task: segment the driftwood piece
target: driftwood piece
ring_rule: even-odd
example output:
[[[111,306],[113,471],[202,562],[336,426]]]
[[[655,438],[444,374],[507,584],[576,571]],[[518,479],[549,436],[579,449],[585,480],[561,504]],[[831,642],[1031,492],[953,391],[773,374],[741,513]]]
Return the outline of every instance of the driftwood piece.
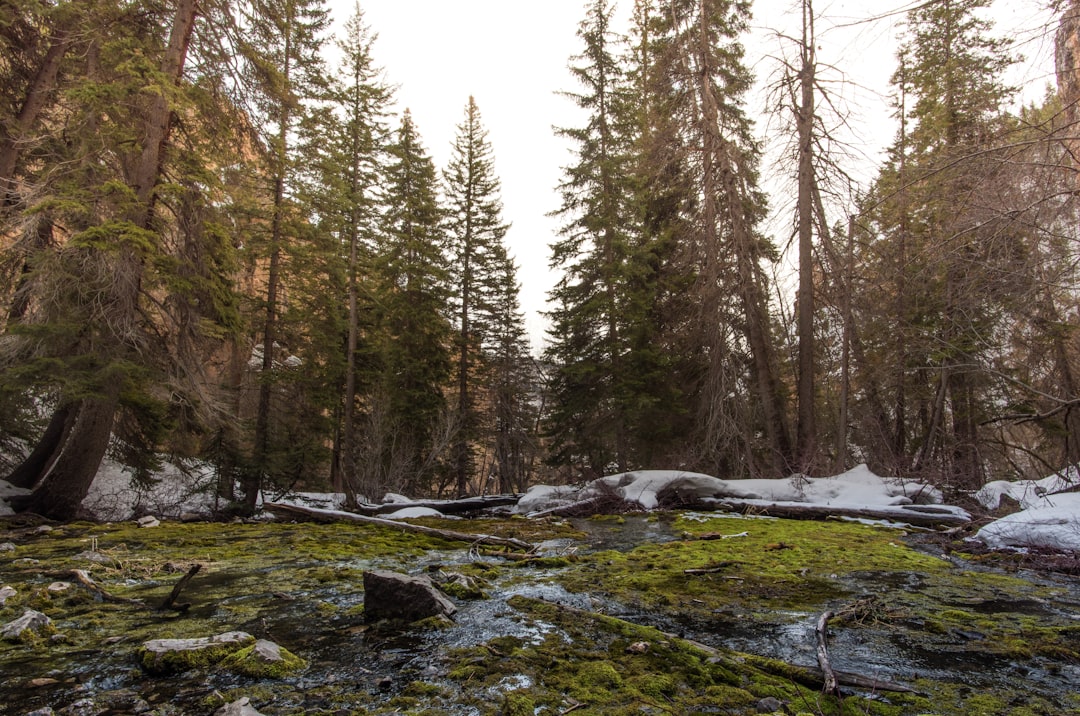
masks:
[[[886,691],[896,693],[920,693],[915,689],[907,685],[835,670],[834,675],[838,684],[870,691]],[[643,625],[623,619],[539,598],[528,599],[553,606],[563,611],[592,619],[612,619],[638,627],[655,628],[650,625]],[[790,679],[792,670],[804,672],[808,678],[804,681],[817,688],[825,686],[825,677],[819,668],[774,660],[785,665],[785,672],[776,674]],[[684,642],[709,655],[723,659],[729,659],[730,655],[720,650],[700,642],[658,629],[656,630],[667,638]]]
[[[355,512],[362,515],[373,516],[391,513],[402,509],[419,507],[433,509],[445,514],[458,514],[479,511],[490,508],[516,505],[521,495],[490,495],[488,496],[477,496],[452,500],[435,500],[401,503],[371,504],[361,504],[355,508]]]
[[[176,601],[187,583],[200,571],[202,564],[195,563],[189,570],[177,583],[169,595],[159,608],[159,611],[171,610],[183,613],[185,613],[191,608],[191,603],[176,604]]]
[[[354,522],[377,525],[403,532],[423,534],[452,541],[499,546],[529,552],[534,551],[534,545],[514,538],[507,538],[482,534],[474,534],[434,528],[381,518],[338,511],[323,510],[276,503],[264,503],[263,508],[273,514],[292,519],[303,519],[319,522]]]
[[[86,571],[79,569],[73,569],[71,574],[77,581],[92,592],[99,596],[103,601],[115,603],[127,604],[142,607],[147,606],[141,600],[116,596],[110,593],[94,581]]]
[[[682,506],[688,509],[717,510],[795,519],[826,519],[832,517],[845,517],[892,521],[930,528],[945,527],[956,527],[970,524],[970,518],[957,514],[946,508],[932,505],[907,505],[888,507],[877,507],[867,506],[858,508],[816,504],[778,503],[730,498],[707,498]]]
[[[830,611],[826,611],[819,618],[816,626],[817,648],[817,661],[824,678],[824,685],[823,689],[825,693],[840,697],[840,692],[837,677],[831,665],[827,644],[827,629],[828,621],[835,615]]]

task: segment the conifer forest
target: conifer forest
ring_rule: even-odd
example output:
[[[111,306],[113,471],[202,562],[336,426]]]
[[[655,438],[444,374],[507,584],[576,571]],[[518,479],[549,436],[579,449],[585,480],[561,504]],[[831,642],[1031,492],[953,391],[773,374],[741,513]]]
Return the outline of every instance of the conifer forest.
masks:
[[[398,104],[361,1],[347,17],[333,17],[325,0],[4,0],[0,5],[0,478],[30,491],[11,506],[59,520],[74,518],[103,460],[115,460],[148,483],[166,461],[212,465],[220,495],[240,512],[253,510],[260,493],[304,489],[343,492],[353,504],[393,493],[444,498],[523,492],[531,485],[569,483],[644,468],[682,469],[726,478],[834,475],[862,462],[879,474],[926,481],[954,497],[993,480],[1043,477],[1080,461],[1080,0],[1051,0],[1057,72],[1039,101],[1021,103],[1005,76],[1022,53],[986,19],[991,0],[908,2],[888,98],[897,128],[870,180],[855,179],[832,81],[843,69],[818,62],[813,0],[792,3],[802,28],[762,96],[743,46],[754,8],[751,0],[621,0],[583,0],[565,100],[580,109],[581,123],[554,129],[572,148],[549,206],[560,230],[544,240],[558,278],[543,312],[550,328],[542,344],[529,340],[519,293],[521,268],[510,246],[493,145],[477,100],[463,96],[449,163],[436,167],[414,116]],[[791,196],[766,202],[761,131],[766,125],[785,140],[778,167]],[[780,221],[765,221],[778,203],[791,209]]]

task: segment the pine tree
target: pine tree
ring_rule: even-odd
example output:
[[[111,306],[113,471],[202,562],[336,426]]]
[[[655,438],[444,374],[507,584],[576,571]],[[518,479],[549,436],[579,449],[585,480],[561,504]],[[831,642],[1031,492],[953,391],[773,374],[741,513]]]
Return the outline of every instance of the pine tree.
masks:
[[[876,186],[871,213],[878,238],[869,255],[879,271],[891,271],[897,282],[896,300],[867,304],[895,306],[896,330],[903,331],[905,364],[895,370],[897,448],[903,446],[907,470],[934,475],[942,485],[976,487],[983,483],[984,469],[979,449],[978,425],[986,420],[987,367],[992,355],[987,338],[995,335],[1004,315],[1011,252],[996,208],[982,203],[980,185],[993,171],[990,149],[1002,127],[1000,107],[1010,92],[999,78],[1012,59],[1004,42],[988,37],[989,24],[977,14],[989,4],[983,0],[947,0],[911,11],[908,18],[909,37],[902,48],[903,63],[893,79],[903,97],[904,129]]]
[[[492,320],[485,343],[490,367],[490,401],[494,420],[492,445],[494,474],[499,494],[523,492],[527,489],[538,449],[535,432],[537,413],[537,378],[535,366],[529,351],[529,343],[518,298],[520,288],[517,279],[517,267],[512,259],[500,252],[493,283]]]
[[[614,52],[618,39],[610,29],[612,7],[607,0],[592,1],[577,33],[586,47],[571,70],[582,87],[581,93],[566,93],[589,115],[586,127],[559,129],[559,133],[575,142],[576,163],[567,169],[561,188],[562,203],[556,214],[564,220],[560,240],[552,245],[552,266],[562,268],[564,274],[551,293],[551,340],[546,357],[554,366],[551,412],[546,418],[553,440],[550,458],[555,464],[572,465],[588,474],[601,475],[613,464],[623,470],[629,465],[625,359],[626,348],[621,325],[630,239],[626,233],[632,222],[627,179],[629,175],[628,132],[618,111],[618,94],[624,90],[623,70]]]
[[[321,99],[324,93],[324,66],[320,55],[321,35],[330,22],[322,0],[249,0],[244,8],[248,35],[244,46],[251,85],[259,88],[253,112],[264,127],[270,210],[269,233],[265,241],[266,271],[265,314],[261,331],[262,347],[258,403],[255,421],[252,468],[243,481],[244,502],[248,509],[253,509],[265,478],[284,472],[283,466],[274,464],[273,445],[287,442],[272,440],[273,398],[277,367],[284,358],[279,344],[283,258],[290,242],[295,242],[301,226],[307,218],[292,196],[296,157],[294,131],[314,99]]]
[[[147,319],[150,292],[173,278],[158,207],[169,199],[169,189],[162,181],[175,109],[185,95],[184,68],[196,20],[195,2],[180,0],[174,6],[149,8],[134,4],[122,7],[95,6],[96,17],[113,31],[96,35],[85,56],[86,70],[74,95],[80,99],[66,118],[74,125],[88,119],[64,146],[77,153],[67,172],[49,183],[50,201],[64,217],[69,236],[61,250],[39,255],[40,284],[20,318],[19,332],[36,336],[31,353],[17,358],[23,362],[8,372],[27,391],[48,390],[59,396],[52,421],[23,466],[23,484],[37,484],[23,507],[61,520],[74,517],[108,447],[118,410],[138,411],[142,419],[128,423],[126,433],[145,453],[164,429],[163,405],[151,397],[148,381],[156,367],[148,338],[155,328]],[[119,109],[113,99],[125,90],[140,101]]]
[[[339,46],[343,55],[332,97],[334,110],[320,177],[323,185],[331,195],[324,213],[329,219],[344,262],[347,299],[344,374],[341,399],[341,424],[332,471],[334,485],[355,500],[365,488],[359,484],[357,474],[358,449],[357,426],[358,395],[369,390],[373,379],[363,357],[372,347],[360,347],[361,340],[370,341],[371,321],[364,318],[374,313],[369,275],[378,227],[383,176],[389,133],[386,117],[393,90],[382,80],[382,71],[375,66],[372,49],[376,37],[365,23],[358,6],[346,25]]]
[[[474,98],[470,97],[454,143],[452,156],[444,175],[446,225],[456,321],[457,433],[453,471],[457,497],[467,496],[469,480],[476,472],[474,446],[479,437],[483,420],[478,402],[479,382],[486,369],[483,348],[484,337],[494,330],[496,289],[505,269],[505,250],[501,243],[509,227],[502,221],[498,179],[495,173],[491,147]]]
[[[732,474],[747,466],[751,471],[785,475],[793,456],[787,420],[787,400],[780,374],[768,303],[768,283],[761,263],[774,258],[775,250],[756,228],[765,214],[765,200],[758,186],[759,151],[742,103],[753,79],[744,65],[739,36],[748,29],[750,3],[743,0],[671,0],[660,17],[665,48],[663,74],[674,120],[687,144],[695,200],[679,249],[685,273],[696,278],[692,293],[696,311],[695,321],[701,332],[691,338],[689,351],[702,357],[702,378],[694,391],[698,398],[700,460],[712,465],[709,469]],[[763,451],[753,436],[759,428],[767,438]],[[745,384],[753,386],[754,401],[741,398]],[[741,365],[749,366],[749,375],[739,374]]]
[[[451,328],[446,312],[449,295],[442,212],[438,203],[436,173],[432,162],[424,149],[410,113],[407,109],[390,150],[391,160],[387,170],[385,232],[377,251],[379,361],[380,383],[375,388],[369,411],[377,421],[368,431],[387,437],[363,467],[370,473],[360,481],[387,489],[409,489],[420,492],[429,488],[440,457],[451,442],[457,427],[448,415],[444,392],[451,368],[449,351]]]

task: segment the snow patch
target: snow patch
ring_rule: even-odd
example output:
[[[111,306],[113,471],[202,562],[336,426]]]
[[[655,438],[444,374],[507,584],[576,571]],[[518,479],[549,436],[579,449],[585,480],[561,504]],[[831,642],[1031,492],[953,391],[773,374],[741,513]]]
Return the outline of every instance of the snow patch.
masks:
[[[985,526],[977,533],[976,538],[992,548],[1017,547],[1043,547],[1060,550],[1080,551],[1080,493],[1068,493],[1048,497],[1052,505],[1037,505],[997,520]]]

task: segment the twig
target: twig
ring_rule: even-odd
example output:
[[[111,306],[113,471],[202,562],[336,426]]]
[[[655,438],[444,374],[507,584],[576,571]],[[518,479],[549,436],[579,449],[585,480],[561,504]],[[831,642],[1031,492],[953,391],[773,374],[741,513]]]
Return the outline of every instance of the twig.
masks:
[[[585,703],[581,702],[573,701],[572,705],[568,708],[560,712],[560,716],[564,716],[576,710],[584,707]]]

